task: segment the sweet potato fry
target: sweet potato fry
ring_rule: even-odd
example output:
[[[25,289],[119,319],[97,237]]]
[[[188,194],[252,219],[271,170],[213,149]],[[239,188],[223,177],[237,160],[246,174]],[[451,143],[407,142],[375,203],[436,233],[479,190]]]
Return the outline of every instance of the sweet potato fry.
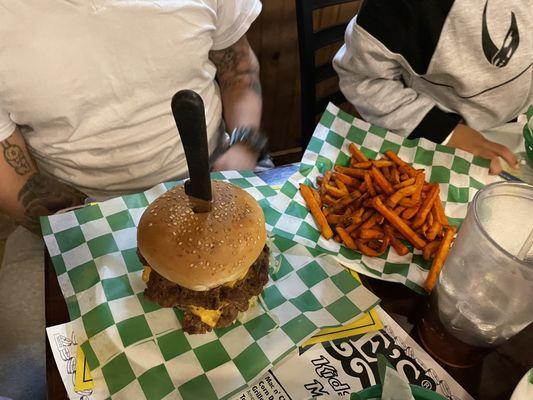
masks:
[[[429,243],[424,247],[423,252],[423,256],[424,260],[428,261],[433,257],[441,242],[440,240],[436,240]]]
[[[374,212],[372,216],[365,221],[361,226],[361,230],[367,230],[376,225],[379,220],[380,216],[380,214],[376,212]]]
[[[356,240],[356,244],[358,248],[359,251],[364,255],[371,257],[379,257],[379,252],[373,249],[368,246],[361,240]]]
[[[341,228],[342,227],[346,227],[353,223],[354,219],[353,212],[351,209],[347,209],[346,213],[344,214],[340,223]]]
[[[367,190],[371,197],[372,197],[376,196],[376,192],[372,182],[372,179],[369,173],[365,173],[364,178],[364,182],[367,188]]]
[[[432,291],[435,285],[446,258],[449,252],[456,230],[456,226],[449,226],[446,230],[445,234],[436,252],[429,272],[426,279],[424,286],[427,291],[430,292]]]
[[[407,208],[415,207],[416,206],[420,205],[420,202],[416,202],[411,198],[402,198],[398,204]]]
[[[400,216],[402,212],[406,209],[405,207],[400,205],[393,209],[393,211],[395,214]]]
[[[393,189],[398,190],[405,187],[412,185],[415,183],[415,178],[410,178],[408,179],[403,181],[393,186]]]
[[[318,190],[301,185],[302,195],[324,237],[329,237],[349,248],[373,257],[384,254],[391,245],[399,255],[406,255],[409,251],[404,239],[417,248],[425,251],[426,256],[436,249],[438,241],[448,233],[448,222],[438,195],[439,186],[425,182],[425,173],[423,169],[416,169],[392,152],[386,152],[384,158],[370,161],[354,143],[350,147],[350,166],[335,165],[333,170],[325,172],[324,176],[316,178]]]
[[[388,181],[392,183],[392,179],[390,171],[390,167],[386,166],[384,167],[382,167],[381,170],[383,174],[387,180]]]
[[[365,222],[370,218],[371,218],[375,211],[371,209],[365,209],[363,213],[359,219],[359,221],[354,221],[351,225],[346,228],[346,231],[351,234],[352,233],[357,229]]]
[[[372,162],[370,161],[367,161],[363,162],[357,162],[351,163],[351,167],[353,168],[364,169],[368,169],[372,166]]]
[[[364,211],[366,211],[362,208],[358,209],[360,210],[355,211],[347,218],[343,221],[343,225],[348,228],[353,225],[358,227],[361,223],[361,216],[362,216]],[[348,234],[352,232],[352,230],[348,231],[347,229]]]
[[[434,202],[433,207],[435,208],[436,212],[437,218],[441,225],[445,226],[450,224],[449,223],[447,218],[445,215],[444,209],[442,203],[438,197]]]
[[[327,205],[332,206],[336,203],[337,199],[334,198],[328,194],[325,194],[323,198],[322,197],[322,202]]]
[[[390,183],[381,172],[378,168],[374,166],[374,167],[371,168],[370,173],[373,179],[377,186],[379,186],[387,195],[391,195],[395,191]]]
[[[361,194],[361,198],[360,196],[353,204],[354,209],[358,209],[361,208],[362,204],[369,196],[370,195],[366,192]]]
[[[391,178],[393,183],[395,184],[399,184],[400,182],[400,174],[397,168],[393,167],[391,170]]]
[[[366,208],[371,208],[373,207],[372,202],[373,198],[369,197],[364,201],[363,200],[362,206]],[[387,198],[386,197],[384,194],[380,194],[380,195],[375,196],[381,198],[382,202],[383,201]]]
[[[406,255],[409,251],[407,247],[398,239],[396,237],[393,230],[390,225],[386,224],[385,224],[383,228],[385,233],[387,237],[390,241],[391,246],[393,247],[397,254],[401,256]]]
[[[356,179],[347,175],[338,172],[334,172],[333,175],[334,178],[341,181],[346,185],[349,186],[356,187],[359,185],[359,181]]]
[[[395,164],[392,161],[384,159],[380,159],[382,160],[373,160],[372,163],[375,167],[380,168],[385,167],[389,167]]]
[[[357,210],[353,212],[352,218],[357,219],[362,219],[362,217],[364,213],[366,210],[362,208],[358,208],[360,209],[355,209]]]
[[[342,180],[339,179],[334,176],[334,180],[338,188],[346,195],[350,194],[348,189]]]
[[[422,189],[424,185],[425,179],[425,173],[423,172],[419,172],[416,177],[415,180],[415,184],[416,190],[413,194],[412,198],[415,202],[419,202],[421,198]]]
[[[359,236],[362,239],[383,239],[385,235],[384,234],[383,232],[377,229],[361,229]]]
[[[335,198],[340,198],[346,195],[346,193],[340,189],[332,185],[328,184],[324,184],[326,191],[326,193]]]
[[[429,229],[426,233],[426,238],[431,241],[435,239],[440,232],[442,228],[442,226],[440,222],[439,221],[435,206],[433,206],[431,210],[430,217],[431,215],[432,219],[431,224]],[[437,201],[435,203],[439,201],[437,199]]]
[[[336,225],[341,223],[343,218],[343,215],[333,214],[329,213],[326,217],[327,222],[331,225]]]
[[[320,209],[321,207],[322,209],[322,199],[320,197],[320,193],[319,195],[318,191],[311,187],[310,188],[312,193]]]
[[[406,220],[409,220],[415,216],[418,212],[420,205],[419,203],[419,205],[412,207],[406,208],[404,212],[402,214],[402,218]]]
[[[416,175],[416,170],[404,161],[399,158],[395,153],[389,150],[385,152],[385,155],[401,169],[403,168],[407,174],[411,177],[415,177]]]
[[[338,213],[338,212],[352,203],[356,200],[361,197],[361,193],[359,191],[355,190],[350,193],[349,193],[338,199],[332,207],[330,207],[330,212]]]
[[[328,171],[325,172],[321,183],[319,192],[321,196],[324,196],[326,193],[326,184],[327,186],[330,182],[331,176],[332,176],[332,172],[328,170]]]
[[[325,239],[329,239],[333,236],[333,232],[320,208],[317,203],[312,193],[311,188],[305,185],[300,184],[300,191],[304,199],[323,235]]]
[[[419,236],[398,216],[394,212],[384,205],[380,198],[376,197],[373,203],[374,208],[394,227],[417,249],[422,249],[426,244],[425,240],[424,240]]]
[[[336,227],[336,230],[342,241],[348,249],[357,250],[357,247],[354,241],[350,235],[341,227]]]
[[[415,191],[416,190],[416,186],[415,185],[411,185],[402,188],[393,193],[387,200],[386,203],[388,207],[394,208],[404,197],[412,195]]]
[[[360,151],[354,143],[351,143],[349,146],[349,150],[353,157],[355,159],[360,162],[364,162],[369,161],[367,157]]]
[[[361,239],[363,242],[365,244],[370,248],[378,252],[380,251],[381,247],[381,241],[380,241],[376,239]]]
[[[433,184],[432,188],[427,197],[426,197],[415,218],[412,225],[414,229],[421,227],[424,223],[428,214],[432,208],[433,204],[438,197],[439,191],[440,189],[438,184]]]
[[[359,178],[363,178],[366,172],[366,170],[354,168],[340,166],[336,164],[334,168],[336,172],[338,172],[347,175],[351,177]]]
[[[390,242],[390,238],[387,236],[385,236],[382,241],[381,245],[380,250],[379,249],[380,254],[384,254],[387,249],[389,246]]]

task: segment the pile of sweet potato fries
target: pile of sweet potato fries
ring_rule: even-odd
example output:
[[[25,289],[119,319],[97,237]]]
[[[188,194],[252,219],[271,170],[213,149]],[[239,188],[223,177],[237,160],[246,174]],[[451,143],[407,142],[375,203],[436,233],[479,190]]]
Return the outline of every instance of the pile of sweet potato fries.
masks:
[[[335,164],[334,171],[327,171],[324,176],[317,178],[317,189],[300,183],[300,191],[325,239],[331,238],[351,249],[356,250],[367,256],[376,257],[381,255],[391,246],[400,256],[410,252],[402,241],[408,241],[414,248],[422,250],[424,260],[434,259],[424,286],[429,293],[433,288],[447,256],[455,235],[456,227],[449,224],[439,197],[439,185],[426,183],[424,170],[417,170],[401,159],[392,151],[385,151],[385,157],[379,160],[370,160],[352,143],[349,147],[351,155],[349,168]]]

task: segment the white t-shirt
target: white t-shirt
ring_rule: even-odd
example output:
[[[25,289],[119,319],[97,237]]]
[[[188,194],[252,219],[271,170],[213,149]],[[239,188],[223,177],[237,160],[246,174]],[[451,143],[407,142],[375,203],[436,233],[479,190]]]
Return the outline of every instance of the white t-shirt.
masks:
[[[120,0],[24,1],[0,0],[0,141],[6,139],[18,124],[41,171],[52,175],[92,196],[100,197],[141,190],[166,180],[185,175],[187,170],[185,158],[170,107],[170,99],[177,90],[191,89],[199,93],[205,102],[210,153],[216,147],[222,119],[222,105],[218,86],[215,81],[216,68],[208,57],[209,51],[227,48],[243,36],[261,11],[260,0]]]

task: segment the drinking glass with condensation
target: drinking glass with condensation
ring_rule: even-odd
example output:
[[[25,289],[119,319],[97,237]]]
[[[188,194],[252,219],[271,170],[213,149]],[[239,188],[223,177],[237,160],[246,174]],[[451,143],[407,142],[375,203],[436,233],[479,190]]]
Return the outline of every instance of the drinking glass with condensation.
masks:
[[[420,334],[427,347],[446,339],[446,334],[450,334],[464,344],[480,348],[492,347],[503,342],[519,332],[533,321],[533,186],[521,183],[501,182],[486,186],[476,194],[468,209],[467,214],[444,266],[433,295],[431,308],[435,318],[444,329],[423,329]],[[443,346],[444,353],[436,356],[445,362],[454,357],[452,346]],[[431,337],[432,333],[441,337]],[[461,352],[461,346],[455,346]]]

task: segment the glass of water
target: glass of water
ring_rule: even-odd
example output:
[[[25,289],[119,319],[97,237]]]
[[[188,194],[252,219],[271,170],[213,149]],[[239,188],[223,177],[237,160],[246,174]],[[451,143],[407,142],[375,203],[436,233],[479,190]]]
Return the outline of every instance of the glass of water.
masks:
[[[448,334],[453,336],[452,341],[458,341],[467,345],[482,348],[492,347],[501,343],[519,332],[533,321],[533,186],[520,183],[503,182],[488,185],[477,193],[469,207],[467,214],[441,273],[432,301],[433,320],[439,320],[440,329],[431,329],[421,332],[421,339],[430,347],[431,342],[436,343],[445,339]],[[448,353],[436,358],[444,358],[453,356],[450,346],[444,346]],[[438,340],[429,336],[432,332],[441,335]]]

